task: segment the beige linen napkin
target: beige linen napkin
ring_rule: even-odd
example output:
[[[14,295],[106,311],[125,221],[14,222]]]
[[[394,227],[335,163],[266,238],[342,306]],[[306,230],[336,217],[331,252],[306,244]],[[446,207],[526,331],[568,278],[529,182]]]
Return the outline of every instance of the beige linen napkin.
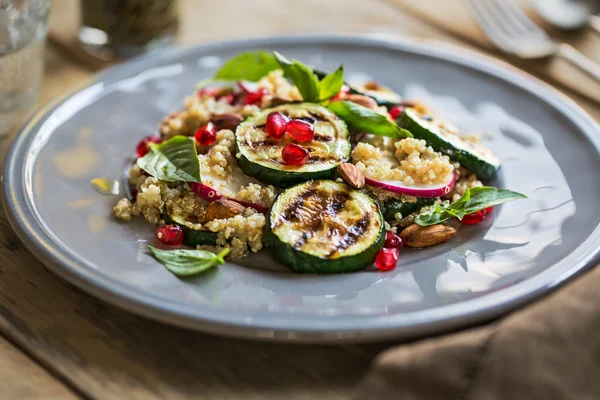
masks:
[[[441,337],[423,340],[399,346],[386,351],[377,358],[360,385],[356,399],[447,400],[552,400],[556,399],[583,400],[600,399],[600,268],[595,268],[569,285],[529,307],[493,324]]]
[[[470,0],[387,0],[392,4],[416,17],[428,22],[433,26],[473,43],[487,50],[497,51],[472,16]],[[557,83],[595,101],[600,103],[600,82],[596,81],[561,59],[554,58],[546,60],[534,61],[526,61],[508,58],[511,63],[553,83]],[[548,32],[556,41],[567,42],[595,61],[600,62],[600,36],[590,29],[569,33],[561,32],[553,28],[539,18],[527,0],[516,0],[524,11],[537,23]]]

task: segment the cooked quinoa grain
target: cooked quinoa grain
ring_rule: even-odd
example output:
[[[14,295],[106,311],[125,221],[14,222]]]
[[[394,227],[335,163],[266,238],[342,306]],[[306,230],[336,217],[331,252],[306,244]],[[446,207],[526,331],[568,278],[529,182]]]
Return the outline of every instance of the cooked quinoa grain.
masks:
[[[425,185],[446,182],[453,171],[453,166],[447,157],[436,152],[422,140],[411,138],[406,138],[392,144],[390,138],[383,138],[385,146],[377,147],[369,143],[358,143],[352,153],[352,159],[358,168],[369,178],[379,180],[395,180],[400,181],[407,185]]]

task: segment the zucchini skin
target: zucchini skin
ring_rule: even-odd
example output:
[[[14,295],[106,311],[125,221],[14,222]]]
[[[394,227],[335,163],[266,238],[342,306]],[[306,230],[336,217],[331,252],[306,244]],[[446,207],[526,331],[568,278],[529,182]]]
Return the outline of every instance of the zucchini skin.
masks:
[[[271,210],[267,213],[267,217],[264,234],[266,247],[274,259],[279,263],[286,266],[291,270],[297,273],[316,274],[325,274],[346,273],[360,271],[373,264],[376,257],[385,244],[386,232],[382,214],[379,206],[377,206],[378,214],[380,221],[380,230],[376,240],[365,250],[358,254],[348,256],[344,256],[334,259],[327,259],[312,255],[296,249],[290,245],[282,241],[271,229]],[[285,191],[278,195],[273,204],[276,204],[279,197],[285,194]]]
[[[194,248],[199,245],[216,245],[217,241],[218,233],[205,230],[196,230],[192,229],[185,225],[176,223],[170,216],[169,214],[165,212],[163,218],[166,224],[173,224],[177,225],[181,227],[184,233],[184,238],[183,243],[186,245]]]
[[[494,177],[499,167],[488,162],[480,158],[475,154],[456,147],[433,132],[422,126],[404,111],[403,111],[396,121],[399,126],[410,131],[416,138],[425,140],[434,150],[446,155],[452,160],[458,162],[464,167],[470,170],[484,180],[489,180]]]
[[[309,180],[328,179],[335,179],[337,172],[337,166],[323,170],[311,172],[291,172],[279,170],[263,166],[259,164],[252,162],[244,155],[240,153],[240,157],[236,157],[238,165],[243,172],[247,175],[255,178],[263,183],[272,185],[281,188],[288,188],[297,184],[305,182]],[[240,152],[236,142],[236,154]]]
[[[419,210],[423,207],[428,206],[434,204],[436,198],[418,198],[416,203],[404,203],[399,200],[392,200],[385,203],[383,216],[386,221],[392,221],[396,219],[395,216],[398,212],[404,217],[414,212]]]
[[[382,249],[385,242],[385,229],[382,223],[380,233],[376,241],[366,250],[359,254],[329,260],[314,256],[295,249],[290,245],[281,241],[271,230],[270,223],[270,212],[267,219],[266,232],[266,244],[267,248],[276,261],[286,266],[293,271],[297,273],[328,274],[356,272],[364,269],[373,263],[379,251]]]

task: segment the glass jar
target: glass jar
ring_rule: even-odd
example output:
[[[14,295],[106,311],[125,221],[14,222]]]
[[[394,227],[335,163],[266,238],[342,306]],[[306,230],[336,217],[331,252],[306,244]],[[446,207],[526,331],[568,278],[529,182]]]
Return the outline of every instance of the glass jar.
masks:
[[[109,59],[115,57],[131,57],[149,51],[171,45],[174,41],[178,25],[178,0],[81,0],[81,10],[82,24],[79,31],[79,39],[86,51],[102,59]]]
[[[24,118],[37,102],[43,68],[44,54],[44,44],[48,29],[48,18],[50,6],[50,0],[0,0],[0,135],[4,135],[12,131]]]

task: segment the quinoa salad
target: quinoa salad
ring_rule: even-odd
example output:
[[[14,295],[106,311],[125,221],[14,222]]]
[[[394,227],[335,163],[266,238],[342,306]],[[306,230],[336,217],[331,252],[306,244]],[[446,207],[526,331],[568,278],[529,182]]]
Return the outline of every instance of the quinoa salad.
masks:
[[[500,160],[476,136],[464,134],[451,125],[436,118],[434,112],[415,99],[407,99],[377,82],[345,82],[343,65],[333,72],[324,72],[278,54],[259,50],[237,55],[225,63],[214,77],[199,82],[194,93],[185,99],[183,109],[171,113],[160,122],[156,134],[146,137],[137,145],[134,164],[128,170],[129,194],[114,205],[114,216],[126,222],[139,217],[156,226],[157,247],[149,246],[151,254],[177,276],[194,275],[218,265],[266,249],[276,261],[298,273],[335,273],[359,271],[373,265],[383,272],[396,268],[403,247],[424,248],[451,241],[457,230],[493,217],[493,206],[526,197],[506,189],[487,186],[500,167]]]

